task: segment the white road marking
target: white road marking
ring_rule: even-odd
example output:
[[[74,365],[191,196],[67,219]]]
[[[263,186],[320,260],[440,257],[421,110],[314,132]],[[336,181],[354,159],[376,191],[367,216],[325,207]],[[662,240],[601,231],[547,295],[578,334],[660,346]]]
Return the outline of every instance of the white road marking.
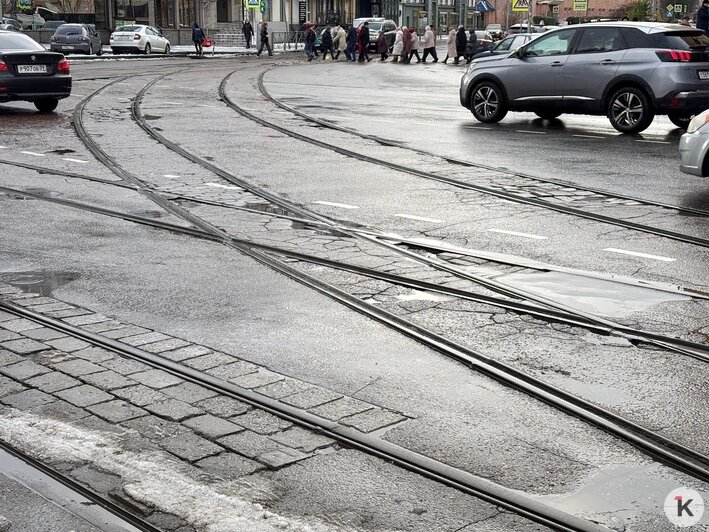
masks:
[[[34,152],[26,151],[21,151],[20,153],[35,156],[40,157],[44,157],[47,155]]]
[[[670,142],[668,141],[660,141],[652,140],[636,139],[635,142],[646,143],[666,144],[670,144]]]
[[[227,185],[216,183],[205,183],[205,186],[211,186],[211,187],[227,189],[232,190],[244,190],[240,187]]]
[[[443,223],[443,220],[434,219],[430,218],[416,216],[412,215],[402,214],[394,214],[393,216],[409,219],[413,220],[420,221],[435,223]]]
[[[0,146],[0,149],[9,149],[5,146]]]
[[[514,130],[521,133],[522,133],[545,135],[548,133],[544,132],[538,131],[524,130]]]
[[[183,103],[181,102],[161,102],[162,104],[171,105],[183,105]]]
[[[63,158],[64,161],[79,163],[84,164],[88,164],[88,161],[81,160],[72,158]]]
[[[170,178],[178,178],[181,176],[170,174],[164,174],[163,177]]]
[[[672,262],[676,260],[675,258],[671,258],[643,253],[613,248],[605,248],[604,251],[607,251],[622,254],[640,257],[652,259],[667,262]]]
[[[360,207],[351,205],[338,203],[323,201],[316,201],[312,203],[330,206],[343,208],[346,209],[357,209]]]
[[[464,126],[465,128],[470,129],[490,130],[494,129],[490,127],[476,126]]]
[[[547,239],[547,237],[545,236],[531,234],[519,232],[505,230],[488,228],[488,231],[516,236],[524,237],[538,240]]]
[[[571,135],[574,137],[583,138],[588,138],[601,139],[605,138],[604,136],[596,135],[590,135],[576,134]]]

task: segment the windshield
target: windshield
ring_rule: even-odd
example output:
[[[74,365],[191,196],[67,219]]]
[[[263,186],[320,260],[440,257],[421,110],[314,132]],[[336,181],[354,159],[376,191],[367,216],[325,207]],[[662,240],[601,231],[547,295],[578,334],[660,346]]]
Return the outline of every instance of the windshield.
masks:
[[[80,35],[83,31],[83,27],[71,26],[61,26],[56,29],[55,35]]]
[[[132,26],[125,26],[116,29],[116,32],[139,32],[142,28],[142,26],[136,26],[130,25]]]
[[[709,37],[702,32],[698,31],[696,32],[690,32],[664,33],[659,36],[659,46],[677,50],[706,49],[709,45]]]
[[[379,31],[380,31],[382,27],[382,23],[374,22],[370,22],[369,24],[369,28],[370,32]]]
[[[500,24],[490,24],[486,27],[486,31],[493,31],[502,29]]]
[[[0,34],[0,52],[17,51],[45,51],[45,49],[38,43],[27,36],[15,33],[10,34]]]

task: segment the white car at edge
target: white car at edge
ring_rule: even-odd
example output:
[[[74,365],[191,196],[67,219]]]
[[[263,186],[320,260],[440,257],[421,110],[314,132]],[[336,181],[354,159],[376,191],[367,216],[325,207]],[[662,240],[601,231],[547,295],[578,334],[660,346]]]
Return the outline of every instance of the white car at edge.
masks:
[[[161,52],[167,54],[170,52],[170,42],[163,36],[161,31],[153,26],[141,25],[129,25],[119,28],[110,35],[109,43],[112,51],[114,55],[125,53],[142,53],[148,55],[154,52]]]

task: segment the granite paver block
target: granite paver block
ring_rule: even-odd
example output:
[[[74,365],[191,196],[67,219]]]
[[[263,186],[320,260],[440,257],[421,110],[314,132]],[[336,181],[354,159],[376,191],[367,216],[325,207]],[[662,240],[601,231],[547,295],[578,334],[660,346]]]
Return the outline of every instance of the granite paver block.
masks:
[[[173,350],[177,348],[186,346],[190,344],[190,343],[184,340],[177,338],[170,338],[168,339],[143,345],[141,347],[142,350],[152,353],[160,353],[164,351],[168,351]]]
[[[80,386],[56,392],[57,396],[78,407],[86,407],[95,404],[114,399],[113,396],[99,389],[89,385]]]
[[[51,371],[49,369],[30,360],[23,360],[15,364],[3,366],[0,366],[0,373],[17,380],[25,380],[38,375]]]
[[[307,390],[289,396],[281,400],[286,403],[302,409],[308,409],[343,398],[343,395],[320,387],[314,387]]]
[[[173,398],[181,400],[190,404],[200,401],[207,398],[216,396],[217,393],[205,387],[189,382],[184,382],[180,384],[166,388],[161,389],[161,392]]]
[[[281,446],[272,440],[266,437],[250,431],[246,430],[238,433],[226,436],[218,440],[219,443],[239,454],[255,460],[260,455],[267,452],[279,450]]]
[[[102,494],[118,491],[121,487],[121,479],[119,476],[106,473],[97,470],[89,466],[82,466],[71,472],[71,476],[76,480],[83,484],[88,486],[95,492]]]
[[[127,387],[137,384],[134,380],[128,378],[118,373],[109,370],[102,372],[83,375],[81,379],[88,383],[109,391],[114,389]]]
[[[255,372],[229,379],[229,381],[243,388],[250,389],[269,384],[282,380],[286,377],[282,375],[262,368]]]
[[[71,325],[77,326],[86,325],[107,321],[110,319],[104,315],[98,314],[89,314],[80,316],[72,317],[68,317],[62,320]]]
[[[5,329],[15,332],[22,332],[27,330],[34,329],[42,327],[42,325],[34,321],[25,318],[22,318],[3,322],[2,327]]]
[[[257,456],[256,460],[266,465],[272,469],[276,469],[291,464],[309,457],[310,455],[304,453],[298,450],[289,448],[281,448],[274,450],[265,452]]]
[[[279,399],[311,388],[314,385],[301,381],[286,377],[285,379],[280,381],[256,388],[256,391],[271,398]]]
[[[192,344],[181,348],[161,353],[161,356],[174,361],[180,361],[200,356],[211,353],[213,350],[200,345]]]
[[[0,397],[1,397],[19,392],[25,389],[25,386],[11,379],[4,377],[0,376]]]
[[[0,342],[19,339],[23,337],[22,336],[14,332],[4,329],[0,328]]]
[[[87,310],[79,308],[71,307],[71,308],[63,310],[54,311],[46,312],[48,316],[61,319],[62,318],[71,317],[81,315],[90,314],[91,312]]]
[[[18,317],[15,315],[4,311],[0,311],[0,322],[4,322],[10,320],[15,319]],[[0,292],[1,295],[3,293],[1,292]]]
[[[231,421],[249,430],[260,434],[267,435],[276,433],[291,427],[293,424],[265,411],[254,409],[244,414],[231,418]]]
[[[24,331],[23,335],[29,338],[40,341],[52,340],[64,337],[66,336],[66,334],[47,327],[40,327],[40,328]]]
[[[27,410],[53,402],[55,398],[39,390],[33,389],[29,389],[10,395],[8,395],[0,399],[0,402],[21,410]]]
[[[140,327],[136,326],[132,326],[126,325],[126,326],[108,331],[103,332],[102,336],[113,339],[120,339],[120,338],[133,336],[145,333],[150,330]]]
[[[33,307],[39,305],[53,304],[60,303],[56,299],[49,297],[37,297],[31,298],[26,300],[18,301],[18,305],[26,307]]]
[[[333,445],[336,442],[330,438],[326,437],[315,432],[295,426],[289,429],[271,436],[271,439],[288,447],[300,450],[307,453]]]
[[[130,375],[139,372],[148,370],[149,366],[137,361],[120,357],[115,358],[100,362],[101,365],[106,368],[124,375]]]
[[[26,359],[14,353],[0,349],[0,366],[3,366],[17,363]]]
[[[152,369],[143,372],[132,374],[131,378],[147,386],[158,389],[163,388],[181,383],[182,379],[164,371],[156,369]]]
[[[100,417],[110,422],[118,423],[124,421],[147,415],[147,411],[120,400],[114,400],[87,407],[87,410]]]
[[[216,456],[212,456],[201,460],[194,464],[203,469],[210,474],[216,477],[226,480],[236,479],[242,476],[248,475],[265,468],[262,464],[237,454],[229,452],[225,452]]]
[[[237,361],[229,364],[208,369],[205,372],[215,377],[225,380],[229,380],[244,375],[257,372],[260,368],[259,366],[242,360]]]
[[[135,347],[150,343],[157,342],[157,341],[170,339],[171,337],[162,333],[156,332],[149,332],[128,337],[124,337],[119,340],[124,343]]]
[[[87,342],[75,338],[67,337],[47,341],[46,343],[56,349],[62,351],[72,353],[70,352],[76,351],[87,348],[91,345]]]
[[[228,364],[235,361],[235,357],[222,353],[213,353],[205,355],[185,361],[184,364],[188,366],[202,371],[219,366]]]
[[[0,347],[14,352],[20,354],[29,354],[49,349],[47,345],[28,338],[21,338],[23,339],[12,340],[0,343]]]
[[[203,458],[221,453],[224,449],[220,446],[191,432],[187,432],[176,438],[170,438],[162,440],[160,444],[164,449],[181,458],[192,462]]]
[[[70,375],[79,376],[92,373],[96,373],[104,371],[103,367],[81,359],[74,359],[53,364],[56,369],[61,371]]]
[[[214,415],[226,418],[228,418],[246,413],[252,409],[252,407],[235,399],[228,397],[214,397],[199,402],[195,405]]]
[[[184,421],[183,424],[191,428],[199,434],[210,439],[215,439],[244,430],[244,428],[228,421],[210,414],[196,417]]]
[[[174,399],[168,399],[168,400],[156,403],[146,404],[145,408],[149,411],[155,414],[169,419],[175,421],[180,421],[189,417],[199,415],[205,413],[200,409],[192,406],[184,402]]]
[[[351,416],[374,408],[374,405],[346,396],[340,399],[309,409],[310,412],[329,420],[336,421],[344,417]]]
[[[168,397],[161,393],[151,388],[141,385],[138,385],[114,390],[111,392],[116,396],[126,400],[138,406],[144,406],[148,404],[161,402],[168,399]]]
[[[36,304],[32,306],[32,310],[41,313],[45,313],[54,311],[67,310],[73,308],[72,306],[65,303],[56,302],[54,303]]]
[[[80,381],[63,373],[57,371],[54,371],[31,378],[26,383],[48,393],[52,393],[76,386],[81,385]]]
[[[117,358],[115,354],[103,348],[97,347],[87,347],[87,348],[75,351],[71,354],[74,356],[86,360],[90,362],[99,363],[115,358]]]
[[[142,417],[133,419],[119,423],[122,427],[136,431],[142,436],[150,440],[158,442],[163,439],[178,438],[190,431],[180,423],[167,420],[151,415]]]
[[[375,408],[364,412],[340,419],[339,422],[345,425],[353,427],[361,431],[367,433],[402,421],[408,418],[399,414],[378,408]]]
[[[124,327],[126,325],[122,323],[115,320],[109,320],[90,324],[82,325],[80,328],[88,332],[95,333],[101,333],[106,331],[113,330]]]
[[[148,516],[146,520],[157,527],[159,530],[174,531],[187,525],[186,521],[178,516],[157,511],[155,511]]]
[[[71,422],[83,419],[90,415],[86,410],[74,406],[60,399],[57,399],[50,403],[36,407],[30,409],[30,412],[42,417],[46,417],[57,420],[67,422]]]

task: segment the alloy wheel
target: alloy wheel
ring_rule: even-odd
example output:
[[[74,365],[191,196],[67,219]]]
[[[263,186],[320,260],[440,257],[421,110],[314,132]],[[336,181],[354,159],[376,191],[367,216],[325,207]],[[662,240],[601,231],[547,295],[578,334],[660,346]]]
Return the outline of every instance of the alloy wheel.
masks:
[[[492,86],[487,85],[483,85],[475,91],[473,99],[473,105],[476,115],[489,119],[497,112],[500,103],[499,100],[499,96]]]

